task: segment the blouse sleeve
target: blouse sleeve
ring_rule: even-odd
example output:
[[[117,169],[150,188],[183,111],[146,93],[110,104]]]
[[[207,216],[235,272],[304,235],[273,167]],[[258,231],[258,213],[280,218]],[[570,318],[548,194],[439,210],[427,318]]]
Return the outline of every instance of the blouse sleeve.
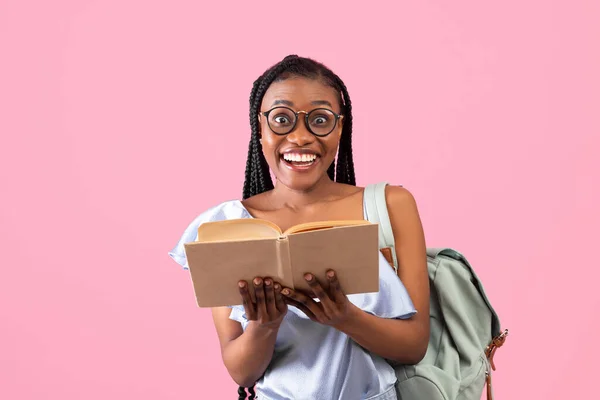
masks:
[[[203,223],[210,220],[211,215],[210,210],[203,213],[194,219],[186,228],[174,247],[169,251],[168,255],[185,270],[189,269],[184,246],[185,243],[196,241],[198,235],[197,232],[198,227]]]
[[[202,223],[229,219],[247,217],[247,213],[244,208],[240,206],[238,202],[234,201],[228,201],[213,207],[205,211],[194,219],[186,228],[174,247],[167,254],[184,269],[188,270],[189,268],[186,257],[184,245],[186,243],[195,241],[198,236],[197,230]]]
[[[246,331],[247,324],[248,326],[249,321],[246,316],[245,312],[244,307],[240,305],[235,305],[237,306],[230,306],[231,310],[231,312],[229,318],[240,323],[244,331],[245,329]]]
[[[389,265],[381,253],[380,254],[379,270],[380,276],[379,283],[380,285],[379,292],[363,294],[348,295],[349,300],[364,311],[382,318],[397,319],[407,319],[413,316],[417,312],[411,299],[404,285],[394,271]]]

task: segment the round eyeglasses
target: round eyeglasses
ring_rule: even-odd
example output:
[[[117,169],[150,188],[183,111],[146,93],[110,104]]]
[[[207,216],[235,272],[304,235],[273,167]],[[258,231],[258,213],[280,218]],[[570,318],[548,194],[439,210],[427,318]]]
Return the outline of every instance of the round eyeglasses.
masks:
[[[309,112],[303,111],[295,111],[287,107],[279,106],[271,109],[265,112],[261,112],[267,119],[269,128],[276,134],[281,135],[285,135],[291,132],[295,129],[300,113],[305,113],[305,125],[310,132],[316,136],[323,137],[328,135],[335,129],[337,122],[343,115],[338,114],[326,108],[317,108]]]

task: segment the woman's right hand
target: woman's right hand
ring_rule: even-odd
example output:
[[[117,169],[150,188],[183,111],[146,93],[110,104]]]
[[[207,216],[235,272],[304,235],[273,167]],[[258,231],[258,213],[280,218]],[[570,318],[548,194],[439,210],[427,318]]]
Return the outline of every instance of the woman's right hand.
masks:
[[[287,305],[284,301],[281,291],[282,289],[281,285],[270,278],[264,278],[256,277],[252,283],[252,289],[255,293],[256,303],[252,302],[250,295],[248,282],[244,281],[239,281],[239,291],[242,297],[246,318],[251,321],[255,321],[256,325],[265,328],[274,329],[278,329],[287,312]]]

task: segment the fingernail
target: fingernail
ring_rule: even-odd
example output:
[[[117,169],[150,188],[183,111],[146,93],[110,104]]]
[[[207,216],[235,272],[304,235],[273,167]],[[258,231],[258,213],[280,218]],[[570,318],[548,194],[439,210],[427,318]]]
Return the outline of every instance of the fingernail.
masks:
[[[261,279],[259,278],[255,278],[253,282],[254,282],[255,285],[260,285],[261,283]]]
[[[328,271],[327,276],[331,278],[333,278],[335,274],[334,271]]]
[[[311,274],[307,274],[306,273],[305,278],[307,281],[312,281],[313,277]]]
[[[286,296],[290,294],[290,292],[287,288],[282,290],[282,294],[286,295]]]
[[[271,281],[269,280],[265,280],[265,284],[266,286],[270,286],[271,285]]]
[[[246,287],[246,282],[239,282],[238,284],[239,288],[243,288]]]

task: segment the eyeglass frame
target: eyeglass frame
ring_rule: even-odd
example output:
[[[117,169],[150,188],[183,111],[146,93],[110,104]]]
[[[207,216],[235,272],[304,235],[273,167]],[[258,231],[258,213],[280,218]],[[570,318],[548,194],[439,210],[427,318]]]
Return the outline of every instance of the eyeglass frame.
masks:
[[[338,120],[342,119],[345,116],[343,114],[339,114],[330,109],[322,107],[316,108],[308,112],[303,110],[296,111],[286,106],[276,106],[266,111],[260,111],[258,115],[262,115],[266,117],[269,128],[273,133],[279,136],[284,136],[289,134],[294,131],[299,120],[299,114],[304,112],[305,116],[304,119],[305,125],[308,131],[315,136],[320,137],[326,137],[332,133],[337,126]],[[327,134],[321,135],[317,134],[311,130],[310,125],[308,119],[308,115],[313,112],[319,110],[325,110],[332,113],[335,117],[335,121],[333,126],[331,130]],[[285,133],[278,133],[274,131],[271,127],[269,119],[269,115],[272,111],[278,109],[287,109],[295,115],[295,120],[293,125],[289,131]]]

